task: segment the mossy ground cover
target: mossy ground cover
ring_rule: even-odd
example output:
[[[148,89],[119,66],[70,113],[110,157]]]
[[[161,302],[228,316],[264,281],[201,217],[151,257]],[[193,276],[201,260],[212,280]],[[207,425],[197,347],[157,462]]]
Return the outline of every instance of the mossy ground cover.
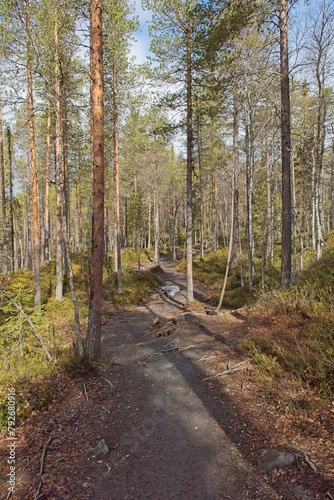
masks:
[[[330,232],[326,239],[322,258],[316,262],[314,251],[304,251],[304,270],[296,275],[291,286],[284,288],[280,286],[280,274],[279,245],[275,250],[274,267],[266,270],[263,278],[261,271],[261,255],[255,257],[255,281],[252,290],[248,289],[246,272],[242,281],[240,270],[246,266],[240,266],[229,273],[223,306],[234,309],[247,307],[250,321],[258,326],[252,329],[252,337],[245,342],[245,352],[251,355],[256,363],[258,377],[269,392],[276,386],[279,393],[285,383],[290,389],[294,386],[307,385],[325,398],[333,398],[334,384],[334,232]],[[196,255],[193,262],[194,278],[213,287],[217,304],[223,282],[227,258],[227,249],[220,249],[216,252],[206,252],[203,261]],[[177,265],[179,270],[185,271],[185,261],[183,260]]]

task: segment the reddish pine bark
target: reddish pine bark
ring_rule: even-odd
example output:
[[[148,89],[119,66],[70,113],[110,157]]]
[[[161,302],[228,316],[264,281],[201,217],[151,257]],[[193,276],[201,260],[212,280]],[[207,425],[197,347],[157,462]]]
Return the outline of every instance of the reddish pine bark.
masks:
[[[93,203],[92,214],[92,242],[90,288],[88,329],[86,347],[89,358],[96,358],[100,356],[102,312],[102,290],[104,245],[104,111],[103,88],[103,50],[102,27],[102,0],[91,0],[90,17],[91,24],[90,28],[91,34],[91,92],[92,134]]]

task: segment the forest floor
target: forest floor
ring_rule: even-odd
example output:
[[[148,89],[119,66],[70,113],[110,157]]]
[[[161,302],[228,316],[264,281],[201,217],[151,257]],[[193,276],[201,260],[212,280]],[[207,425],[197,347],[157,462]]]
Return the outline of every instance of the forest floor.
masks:
[[[164,256],[161,262],[161,279],[164,285],[178,285],[181,291],[173,297],[168,297],[160,290],[155,290],[138,306],[117,307],[105,302],[102,345],[103,369],[84,376],[80,381],[61,377],[57,382],[57,396],[46,410],[32,415],[20,426],[17,447],[16,490],[13,499],[107,499],[111,500],[134,499],[268,500],[272,499],[295,500],[334,499],[333,445],[330,424],[321,423],[308,411],[308,424],[293,425],[287,415],[261,396],[251,360],[246,358],[240,348],[241,341],[249,336],[251,329],[262,326],[250,323],[242,311],[234,312],[226,310],[217,315],[206,315],[205,307],[210,307],[211,289],[195,281],[195,295],[197,307],[186,310],[185,276],[175,271],[170,260]],[[296,460],[288,467],[267,473],[258,468],[261,450],[287,444],[306,452],[316,467],[316,472],[302,460]],[[1,469],[4,473],[0,485],[6,499],[6,440],[1,445]],[[224,376],[216,376],[226,371]]]

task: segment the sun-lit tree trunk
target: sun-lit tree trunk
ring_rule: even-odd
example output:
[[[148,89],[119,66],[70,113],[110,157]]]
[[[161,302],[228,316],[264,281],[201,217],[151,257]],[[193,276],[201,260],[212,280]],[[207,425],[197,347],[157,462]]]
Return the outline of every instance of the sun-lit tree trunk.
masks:
[[[294,158],[294,154],[292,154],[291,163],[291,204],[292,214],[291,219],[292,227],[291,231],[292,235],[292,275],[295,276],[297,271],[297,210],[296,191],[295,168]]]
[[[281,275],[281,285],[287,285],[291,282],[292,276],[292,232],[291,193],[291,167],[290,163],[291,151],[290,101],[289,76],[288,30],[288,0],[279,0],[280,50],[281,89],[281,144],[282,166],[282,252]]]
[[[332,143],[331,148],[332,146],[331,157],[331,167],[330,194],[329,199],[330,197],[330,230],[334,230],[334,133],[332,136]]]
[[[199,180],[199,186],[200,208],[200,218],[199,222],[200,226],[199,231],[199,241],[200,247],[199,256],[202,261],[204,257],[204,184],[203,175],[202,152],[202,141],[200,121],[199,111],[197,117],[197,144],[198,148],[197,149],[198,158]]]
[[[1,208],[2,212],[1,216],[2,226],[2,273],[7,276],[8,268],[8,253],[7,230],[7,209],[6,202],[7,204],[6,195],[5,167],[4,158],[4,147],[3,134],[2,111],[2,103],[0,99],[0,164],[1,186]]]
[[[193,250],[193,203],[192,199],[193,179],[193,159],[192,150],[193,146],[192,101],[192,67],[191,44],[191,33],[189,28],[186,32],[186,54],[187,64],[186,75],[187,97],[187,194],[186,217],[186,268],[187,290],[187,299],[190,304],[194,298],[193,283],[193,258],[192,254]]]
[[[64,194],[63,171],[63,161],[62,132],[61,117],[62,119],[61,106],[61,94],[59,54],[58,46],[59,42],[58,37],[58,26],[57,19],[55,19],[54,33],[55,49],[55,80],[56,120],[55,147],[55,170],[56,174],[55,178],[56,182],[56,291],[55,296],[57,301],[63,299],[63,202]]]
[[[35,284],[35,305],[40,308],[41,305],[41,293],[40,270],[40,236],[39,225],[38,180],[36,153],[35,128],[35,115],[33,91],[32,53],[31,31],[30,8],[29,0],[26,0],[25,19],[27,58],[27,72],[28,92],[27,97],[29,137],[30,160],[32,184],[32,226],[33,248],[33,260]]]
[[[114,56],[112,65],[113,81],[113,139],[114,171],[114,243],[115,265],[115,270],[117,274],[117,290],[120,295],[122,292],[121,245],[120,209],[120,199],[119,176],[119,124],[118,101],[118,83],[116,62]]]
[[[86,348],[89,358],[96,358],[100,356],[101,343],[103,280],[104,234],[104,108],[103,85],[103,46],[102,23],[102,0],[91,0],[90,9],[90,52],[91,74],[92,152],[93,185],[92,192],[93,199],[92,216],[92,234],[91,265],[88,324]]]
[[[211,172],[211,239],[211,248],[214,253],[217,249],[217,178],[217,174],[214,168]]]
[[[254,274],[254,237],[253,202],[254,164],[253,139],[253,118],[252,113],[249,113],[249,121],[246,125],[245,130],[246,156],[246,195],[247,217],[248,254],[248,285],[250,290],[252,290]]]
[[[155,236],[154,257],[154,261],[158,267],[160,264],[160,211],[159,188],[159,164],[157,160],[155,162],[155,175],[154,198],[154,224],[155,230],[154,234]]]
[[[266,200],[267,230],[266,255],[269,263],[269,267],[272,268],[274,264],[274,222],[273,218],[274,214],[273,205],[273,171],[271,157],[269,151],[268,152],[266,162]]]
[[[230,265],[231,269],[236,269],[238,261],[239,237],[239,185],[239,155],[238,151],[239,145],[239,114],[237,100],[236,89],[234,89],[233,98],[233,126],[232,165],[233,171],[232,175],[234,176],[233,183],[233,190],[232,194],[233,198],[233,209],[234,213],[232,214],[233,228],[233,232],[231,254],[231,263]]]
[[[147,232],[148,230],[147,243],[147,249],[151,249],[151,228],[152,212],[151,193],[150,191],[148,194],[148,225]]]
[[[10,257],[11,263],[11,269],[15,271],[18,269],[18,265],[17,244],[15,236],[14,210],[14,199],[13,176],[13,156],[12,135],[10,126],[7,126],[6,131],[7,147],[7,151],[9,171],[9,211],[10,233],[10,249],[11,253]]]
[[[50,258],[50,181],[51,159],[51,103],[49,102],[48,106],[47,129],[46,141],[45,178],[44,208],[44,225],[43,254],[45,262],[49,262]]]

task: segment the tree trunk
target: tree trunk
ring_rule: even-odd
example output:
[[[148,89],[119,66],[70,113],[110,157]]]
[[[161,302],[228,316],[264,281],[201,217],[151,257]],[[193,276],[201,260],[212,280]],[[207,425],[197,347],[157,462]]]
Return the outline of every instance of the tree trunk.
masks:
[[[56,174],[55,178],[56,182],[56,292],[55,296],[56,300],[61,300],[63,297],[63,215],[63,197],[64,193],[63,174],[63,161],[62,156],[63,150],[62,146],[61,121],[61,98],[60,71],[58,45],[58,29],[57,20],[55,20],[54,34],[55,46],[55,88],[56,110],[56,123],[55,146],[55,170]]]
[[[193,292],[193,261],[192,254],[193,246],[192,241],[193,225],[192,200],[193,172],[193,164],[192,153],[193,141],[192,118],[192,73],[191,42],[191,34],[189,28],[186,33],[186,42],[187,64],[186,76],[187,90],[187,197],[186,220],[186,259],[187,299],[189,303],[193,302],[194,297]]]
[[[14,219],[14,207],[13,180],[13,157],[12,150],[13,152],[12,143],[12,136],[10,127],[8,126],[6,129],[7,144],[8,152],[9,176],[9,207],[10,231],[11,253],[11,269],[15,271],[18,269],[18,258],[16,250],[15,230]]]
[[[199,194],[200,202],[199,225],[199,247],[200,245],[199,254],[200,260],[203,260],[204,256],[204,193],[203,176],[202,153],[202,136],[201,132],[200,111],[197,111],[197,118],[196,122],[197,128],[197,147],[198,159],[199,181]]]
[[[122,282],[121,259],[121,239],[120,216],[120,201],[119,178],[119,128],[118,124],[119,120],[118,111],[118,87],[116,61],[114,57],[112,69],[113,75],[113,132],[114,166],[114,242],[115,264],[115,270],[117,274],[117,279],[118,293],[122,294]]]
[[[274,264],[274,223],[273,216],[274,218],[273,201],[273,179],[272,162],[270,161],[270,157],[269,153],[267,157],[266,172],[266,193],[267,215],[267,237],[266,252],[270,268],[272,268]]]
[[[148,196],[148,231],[147,244],[147,248],[148,250],[151,249],[151,227],[152,211],[151,194],[149,191]]]
[[[31,26],[30,23],[30,5],[29,0],[26,0],[26,9],[25,13],[26,33],[27,61],[28,103],[28,116],[29,138],[30,159],[32,182],[32,223],[33,227],[32,231],[33,235],[33,252],[35,287],[35,306],[40,308],[41,304],[40,264],[40,245],[39,222],[38,193],[38,181],[36,155],[35,132],[35,125],[33,89],[32,60]]]
[[[1,186],[1,198],[2,220],[2,272],[6,277],[8,270],[8,253],[7,230],[7,208],[5,175],[4,152],[3,130],[2,117],[2,104],[0,99],[0,164]]]
[[[155,177],[154,200],[154,215],[155,237],[155,242],[154,261],[158,267],[160,264],[160,215],[159,192],[159,165],[157,159],[155,162]]]
[[[254,241],[253,218],[253,180],[254,174],[253,170],[254,168],[253,145],[252,147],[253,142],[252,121],[253,120],[252,113],[249,113],[249,124],[246,124],[245,140],[246,144],[246,193],[247,215],[248,252],[248,280],[249,290],[251,290],[253,285],[254,269]]]
[[[281,143],[282,165],[282,252],[281,275],[281,285],[288,285],[291,281],[292,261],[291,263],[292,245],[292,240],[291,227],[292,223],[291,204],[291,168],[290,164],[291,148],[290,106],[289,73],[288,34],[288,0],[279,0],[280,11],[279,15],[280,37],[280,58],[281,80]]]
[[[92,135],[92,175],[93,181],[92,236],[91,269],[90,283],[89,312],[86,350],[90,359],[100,357],[102,315],[102,303],[104,240],[104,110],[103,87],[103,46],[102,23],[102,0],[91,0],[90,9],[90,37],[91,89]]]
[[[45,263],[50,261],[50,218],[49,195],[50,172],[51,166],[51,104],[49,101],[48,108],[47,128],[46,147],[46,158],[45,181],[45,188],[44,211],[44,242],[43,251]]]
[[[217,248],[217,206],[216,208],[217,202],[217,188],[216,171],[212,169],[211,176],[211,234],[212,238],[211,243],[211,248],[213,252],[216,252]]]
[[[231,263],[230,265],[231,269],[236,269],[238,261],[239,237],[239,163],[238,145],[239,139],[239,114],[238,110],[236,90],[234,90],[233,101],[233,149],[232,153],[233,179],[232,185],[233,189],[232,193],[233,201],[231,211],[233,206],[233,213],[231,217],[233,224],[233,232],[231,254]]]
[[[332,151],[331,166],[331,170],[330,195],[330,230],[334,230],[334,133],[332,136]]]

